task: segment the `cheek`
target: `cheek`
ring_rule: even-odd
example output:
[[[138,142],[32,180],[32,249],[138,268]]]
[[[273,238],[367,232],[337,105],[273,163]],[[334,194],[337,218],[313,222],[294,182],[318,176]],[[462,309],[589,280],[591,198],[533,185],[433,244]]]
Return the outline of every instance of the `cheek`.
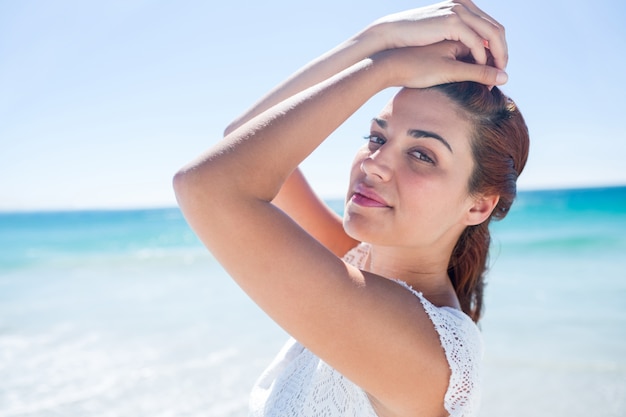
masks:
[[[412,176],[410,181],[405,181],[399,190],[402,194],[406,210],[402,210],[403,215],[418,221],[421,228],[428,229],[449,225],[457,222],[464,207],[464,202],[467,195],[465,183],[461,183],[458,179],[439,172]]]

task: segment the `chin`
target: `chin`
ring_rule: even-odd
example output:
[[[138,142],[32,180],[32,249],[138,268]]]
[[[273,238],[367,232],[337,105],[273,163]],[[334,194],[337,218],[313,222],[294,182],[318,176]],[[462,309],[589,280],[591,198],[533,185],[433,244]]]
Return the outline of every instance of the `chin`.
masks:
[[[345,212],[343,219],[343,228],[347,235],[356,240],[363,242],[368,241],[368,239],[366,239],[367,233],[364,233],[364,227],[360,227],[360,225],[356,224],[360,222],[355,221],[355,215]]]
[[[363,217],[357,214],[345,214],[343,221],[343,227],[347,235],[360,242],[365,242],[375,244],[385,245],[385,241],[384,237],[381,233],[381,227],[376,226]]]

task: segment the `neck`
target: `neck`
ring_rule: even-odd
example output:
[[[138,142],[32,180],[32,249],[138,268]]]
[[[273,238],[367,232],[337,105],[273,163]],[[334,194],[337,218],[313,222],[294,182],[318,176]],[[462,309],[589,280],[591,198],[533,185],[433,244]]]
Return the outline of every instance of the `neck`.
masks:
[[[446,305],[458,308],[459,304],[454,289],[447,273],[448,265],[452,249],[435,253],[427,253],[410,248],[403,248],[384,246],[376,246],[372,245],[369,258],[365,269],[371,272],[389,279],[398,279],[404,281],[416,290],[421,292],[430,301],[436,305]]]

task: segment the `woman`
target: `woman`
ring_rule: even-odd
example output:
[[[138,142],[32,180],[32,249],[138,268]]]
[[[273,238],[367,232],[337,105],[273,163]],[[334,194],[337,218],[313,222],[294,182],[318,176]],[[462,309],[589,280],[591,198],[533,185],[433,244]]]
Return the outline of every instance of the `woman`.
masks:
[[[181,209],[196,234],[249,296],[293,337],[258,382],[251,399],[251,416],[473,416],[477,409],[481,339],[475,324],[481,309],[483,275],[489,241],[487,225],[492,217],[504,217],[515,195],[515,180],[523,168],[528,150],[527,131],[519,111],[494,86],[506,82],[507,48],[502,27],[468,0],[456,0],[385,17],[297,72],[229,126],[225,139],[175,175],[174,185]],[[402,87],[388,105],[373,119],[366,145],[357,153],[352,169],[343,223],[315,197],[296,166],[369,98],[388,87]]]

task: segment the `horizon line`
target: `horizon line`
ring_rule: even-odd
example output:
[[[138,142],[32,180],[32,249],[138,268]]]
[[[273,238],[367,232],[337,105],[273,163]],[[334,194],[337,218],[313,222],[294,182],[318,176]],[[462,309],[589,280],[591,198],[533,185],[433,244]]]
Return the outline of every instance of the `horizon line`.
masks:
[[[114,206],[98,205],[79,207],[74,206],[40,207],[13,208],[9,207],[6,208],[0,207],[0,214],[39,213],[55,213],[78,212],[100,212],[158,210],[162,210],[177,209],[178,207],[174,202],[168,203],[149,204],[123,205]],[[626,188],[626,183],[620,184],[592,185],[568,186],[551,186],[522,188],[518,189],[518,194],[541,192],[576,191],[593,190],[600,190]],[[322,200],[329,202],[336,202],[346,198],[338,195],[330,196],[321,196]]]

